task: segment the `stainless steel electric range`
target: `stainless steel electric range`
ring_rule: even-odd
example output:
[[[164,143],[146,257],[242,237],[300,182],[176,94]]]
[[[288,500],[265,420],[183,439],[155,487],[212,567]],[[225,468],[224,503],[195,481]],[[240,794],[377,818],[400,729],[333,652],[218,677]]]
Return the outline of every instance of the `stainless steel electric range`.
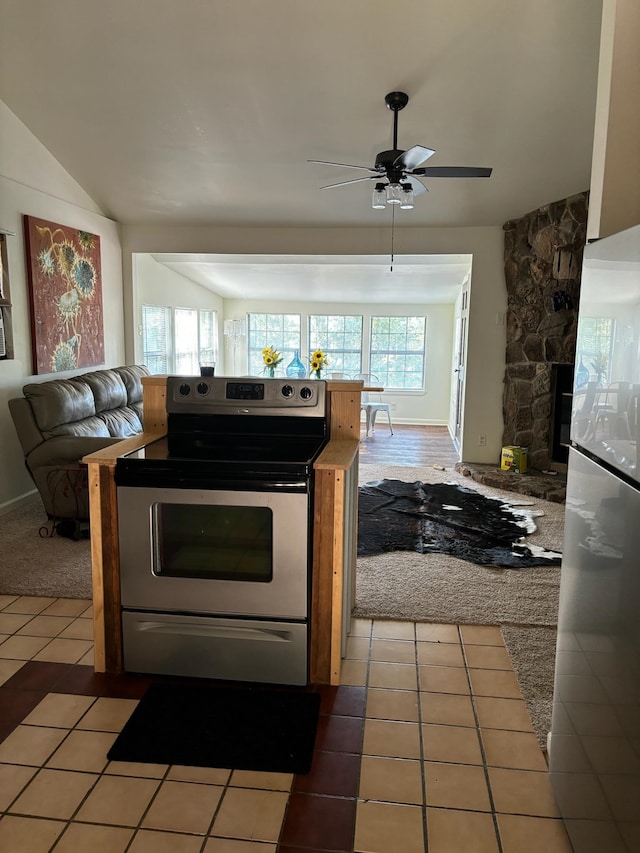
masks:
[[[118,504],[124,667],[129,671],[301,685],[308,682],[308,664],[312,534],[313,464],[326,442],[325,381],[175,376],[167,379],[167,436],[119,459],[115,471]]]

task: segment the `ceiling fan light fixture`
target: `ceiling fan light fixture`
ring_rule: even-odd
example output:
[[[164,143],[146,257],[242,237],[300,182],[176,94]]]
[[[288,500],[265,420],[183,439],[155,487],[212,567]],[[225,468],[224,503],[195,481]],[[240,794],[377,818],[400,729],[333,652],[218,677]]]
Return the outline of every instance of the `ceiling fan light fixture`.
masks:
[[[386,198],[385,185],[382,183],[377,183],[373,189],[372,198],[372,209],[384,209],[386,205]]]
[[[402,183],[402,196],[400,205],[401,209],[413,209],[414,205],[414,194],[413,189],[410,183]]]
[[[400,183],[394,183],[389,183],[386,188],[386,203],[392,205],[397,205],[401,204],[403,191]]]

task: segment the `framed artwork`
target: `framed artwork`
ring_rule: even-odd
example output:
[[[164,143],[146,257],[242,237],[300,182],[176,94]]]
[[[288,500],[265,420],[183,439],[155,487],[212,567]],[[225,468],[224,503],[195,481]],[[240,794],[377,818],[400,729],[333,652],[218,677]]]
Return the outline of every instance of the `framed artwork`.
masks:
[[[25,215],[24,222],[31,323],[33,374],[51,373],[104,364],[104,339],[100,244],[99,236],[71,227]]]

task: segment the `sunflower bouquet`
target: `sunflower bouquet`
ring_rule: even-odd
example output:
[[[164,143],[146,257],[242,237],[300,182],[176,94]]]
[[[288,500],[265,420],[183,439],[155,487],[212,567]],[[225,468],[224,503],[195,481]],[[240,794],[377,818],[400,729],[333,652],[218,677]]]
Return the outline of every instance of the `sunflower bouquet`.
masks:
[[[262,350],[262,354],[264,365],[264,373],[271,378],[274,378],[276,368],[282,361],[282,355],[272,347],[267,347]]]
[[[317,349],[310,357],[310,368],[311,372],[315,377],[316,379],[320,379],[323,368],[329,365],[329,362],[325,353],[321,349]]]

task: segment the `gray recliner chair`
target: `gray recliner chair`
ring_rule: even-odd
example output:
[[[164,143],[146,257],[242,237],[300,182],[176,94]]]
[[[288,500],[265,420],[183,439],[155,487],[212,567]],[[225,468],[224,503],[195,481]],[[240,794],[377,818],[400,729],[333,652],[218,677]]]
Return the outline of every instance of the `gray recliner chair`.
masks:
[[[23,397],[9,400],[9,407],[25,456],[26,466],[39,492],[47,515],[60,534],[76,538],[88,528],[89,508],[86,467],[81,462],[83,456],[142,432],[142,377],[150,373],[143,364],[94,371],[71,378],[28,384],[23,387]]]

